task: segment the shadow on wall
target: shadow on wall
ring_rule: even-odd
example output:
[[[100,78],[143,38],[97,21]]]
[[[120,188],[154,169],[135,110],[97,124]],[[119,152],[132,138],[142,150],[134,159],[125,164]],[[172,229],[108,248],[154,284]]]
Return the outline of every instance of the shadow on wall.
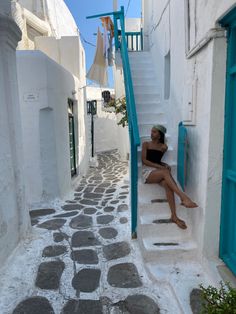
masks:
[[[58,183],[57,172],[57,161],[55,157],[56,155],[55,131],[53,117],[53,109],[50,108],[40,109],[39,123],[40,145],[40,149],[41,173],[43,182],[42,183],[43,188],[42,193],[42,199],[44,200],[53,199],[59,195]]]
[[[107,116],[106,118],[101,118],[99,117],[95,118],[94,129],[95,146],[95,150],[96,152],[100,152],[110,150],[117,148],[118,148],[119,145],[118,140],[122,140],[123,139],[118,139],[118,127],[116,118],[113,114],[112,117]]]

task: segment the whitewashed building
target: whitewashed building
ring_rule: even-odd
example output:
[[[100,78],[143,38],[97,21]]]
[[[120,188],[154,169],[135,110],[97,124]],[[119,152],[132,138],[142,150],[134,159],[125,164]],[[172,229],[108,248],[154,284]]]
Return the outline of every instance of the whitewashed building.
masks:
[[[22,131],[20,115],[20,111],[16,70],[16,59],[15,50],[19,40],[21,39],[21,31],[11,17],[11,5],[10,1],[1,1],[0,6],[0,100],[1,113],[0,118],[0,144],[1,148],[0,153],[0,176],[1,180],[0,189],[0,244],[0,263],[2,266],[6,259],[17,245],[21,239],[25,237],[29,229],[29,215],[26,210],[24,176],[24,168],[22,142]]]
[[[76,24],[69,10],[63,1],[21,1],[12,2],[14,17],[22,31],[22,39],[18,46],[17,59],[20,103],[21,107],[23,131],[23,143],[25,159],[26,191],[26,200],[30,204],[44,200],[51,200],[55,198],[63,198],[71,189],[73,182],[71,176],[82,175],[86,173],[89,159],[87,147],[86,105],[85,92],[86,81],[85,54]]]
[[[236,245],[235,190],[236,175],[235,124],[236,22],[236,1],[219,2],[211,1],[196,1],[192,0],[176,1],[142,0],[142,22],[138,30],[138,24],[129,32],[127,22],[126,37],[130,36],[128,40],[129,58],[132,79],[126,74],[126,88],[129,94],[132,80],[137,116],[138,128],[137,132],[134,118],[131,125],[131,135],[139,133],[141,143],[150,139],[150,132],[153,125],[162,124],[167,128],[166,141],[169,148],[163,159],[171,166],[173,176],[178,177],[186,192],[199,206],[194,209],[188,209],[182,206],[176,197],[177,213],[186,223],[188,227],[186,230],[181,229],[170,220],[170,211],[164,189],[154,184],[144,184],[141,175],[141,147],[138,148],[138,195],[137,236],[148,274],[154,282],[165,282],[178,304],[181,313],[191,313],[189,296],[201,283],[217,285],[222,278],[231,281],[236,273],[235,249]],[[144,49],[137,49],[137,31],[143,35]],[[132,222],[135,228],[136,213],[135,206],[132,210]],[[130,163],[136,168],[136,154]],[[135,182],[132,195],[135,201]],[[117,70],[118,82],[122,81]],[[119,52],[120,45],[116,43],[116,48]],[[126,73],[129,66],[126,61]],[[118,83],[117,90],[122,91]],[[180,133],[187,134],[185,138]]]
[[[159,204],[158,200],[165,198],[162,189],[139,182],[139,194],[138,237],[149,274],[153,279],[171,281],[170,275],[172,267],[185,262],[182,266],[182,271],[188,273],[189,283],[182,289],[189,290],[202,282],[193,280],[193,263],[198,263],[215,279],[215,283],[220,280],[219,272],[224,278],[230,274],[229,269],[236,275],[235,245],[236,224],[235,213],[235,177],[236,161],[235,138],[235,49],[236,1],[174,1],[143,0],[142,5],[142,23],[144,39],[144,51],[129,53],[141,141],[147,140],[152,124],[164,124],[167,128],[167,142],[169,149],[165,159],[172,167],[172,173],[177,174],[178,126],[181,121],[187,130],[187,158],[185,178],[185,191],[200,206],[195,209],[186,209],[178,205],[177,212],[186,222],[188,226],[187,231],[180,230],[175,224],[162,224],[157,222],[170,217],[169,209],[166,203]],[[183,292],[173,277],[172,285],[177,296]],[[187,314],[190,307],[182,305]]]
[[[26,0],[14,1],[3,0],[0,5],[1,35],[1,94],[2,100],[1,131],[1,148],[0,169],[2,182],[0,196],[1,201],[0,212],[1,222],[0,245],[1,249],[0,260],[2,264],[19,242],[29,232],[29,208],[38,203],[51,201],[58,198],[63,199],[71,190],[77,179],[87,172],[89,164],[89,151],[87,127],[86,96],[85,92],[86,86],[85,52],[81,42],[76,24],[69,10],[63,0],[51,1]]]

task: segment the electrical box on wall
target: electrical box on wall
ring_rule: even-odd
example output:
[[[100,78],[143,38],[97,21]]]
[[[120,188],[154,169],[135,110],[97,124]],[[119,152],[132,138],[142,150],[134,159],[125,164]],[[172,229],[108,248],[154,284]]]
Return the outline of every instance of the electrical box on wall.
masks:
[[[185,89],[185,91],[183,99],[183,105],[184,103],[183,110],[183,124],[186,125],[195,125],[196,123],[196,112],[197,92],[197,84],[198,80],[196,78],[195,80],[188,84],[187,85]]]

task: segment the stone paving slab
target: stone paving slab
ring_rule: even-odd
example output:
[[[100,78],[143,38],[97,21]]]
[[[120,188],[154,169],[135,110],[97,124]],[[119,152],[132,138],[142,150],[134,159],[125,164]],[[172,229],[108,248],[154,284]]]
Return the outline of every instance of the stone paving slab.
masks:
[[[51,305],[47,299],[43,297],[32,297],[21,302],[14,310],[12,314],[54,314],[54,311]]]
[[[77,250],[72,252],[71,254],[71,258],[72,260],[77,262],[81,264],[98,264],[98,257],[97,252],[91,249],[85,249],[83,250]]]
[[[53,232],[53,238],[54,242],[62,242],[64,240],[68,240],[68,238],[69,238],[67,234],[62,232],[58,233],[59,232],[55,232],[54,234]]]
[[[101,301],[97,300],[78,300],[80,301],[74,300],[69,300],[63,310],[61,314],[103,314]]]
[[[72,285],[76,291],[77,290],[84,292],[91,292],[97,289],[99,285],[99,282],[101,274],[101,270],[99,269],[83,269],[80,271],[73,277],[72,281]]]
[[[80,210],[84,208],[85,207],[77,203],[75,204],[67,204],[63,206],[62,207],[63,210],[68,211],[76,210]]]
[[[78,247],[89,246],[93,246],[100,245],[101,244],[99,240],[95,237],[94,233],[90,231],[79,231],[75,233],[74,233],[72,237],[72,247]]]
[[[86,215],[82,215],[82,214],[72,219],[70,223],[70,227],[73,229],[75,229],[88,228],[92,226],[93,220],[92,222],[92,217]]]
[[[42,255],[44,257],[53,257],[58,256],[64,254],[67,250],[68,249],[64,246],[60,245],[56,245],[52,246],[49,246],[44,248]]]
[[[109,284],[112,286],[122,288],[134,288],[142,286],[142,283],[139,276],[137,269],[135,265],[131,263],[123,263],[112,266],[109,270],[107,279]]]
[[[122,313],[128,312],[130,314],[159,314],[160,310],[156,303],[150,298],[144,295],[131,295],[133,296],[128,296],[125,300],[118,303],[118,305]]]
[[[97,223],[100,224],[107,224],[113,221],[114,220],[114,216],[112,215],[103,215],[98,217],[97,218]]]
[[[111,244],[103,247],[103,253],[105,257],[107,260],[111,260],[121,258],[127,256],[130,252],[131,251],[128,243],[126,242],[119,242]]]
[[[33,219],[38,219],[43,212],[43,223],[35,221],[38,225],[47,235],[47,243],[41,250],[42,260],[39,264],[34,288],[38,294],[45,292],[48,298],[29,296],[15,307],[13,314],[93,314],[159,314],[159,307],[154,299],[144,293],[137,294],[137,289],[144,289],[143,283],[137,267],[134,255],[131,251],[130,238],[130,224],[124,225],[129,221],[128,217],[130,213],[127,203],[128,190],[129,186],[122,183],[122,179],[127,171],[127,163],[120,161],[116,151],[99,155],[99,167],[89,169],[88,175],[81,180],[74,194],[74,199],[68,200],[62,205],[59,212],[53,211],[46,215],[45,209],[40,209]],[[55,244],[62,242],[63,246]],[[129,235],[127,243],[127,231]],[[115,302],[111,299],[115,296]],[[20,312],[22,308],[26,312]]]
[[[49,220],[38,225],[36,226],[39,228],[41,228],[51,230],[56,230],[62,227],[66,222],[66,220],[64,219],[53,219]]]
[[[65,266],[64,262],[60,261],[53,261],[51,262],[44,262],[39,265],[39,267],[36,280],[36,286],[42,289],[57,289],[59,288],[60,280],[62,273],[64,270]]]
[[[74,216],[78,214],[78,211],[72,211],[74,212],[69,212],[61,214],[56,215],[53,217],[57,218],[70,217]]]
[[[101,228],[99,231],[99,234],[105,239],[113,239],[117,236],[118,232],[116,229],[109,227],[105,228]]]
[[[35,209],[30,211],[30,217],[32,218],[44,216],[49,215],[55,213],[55,209],[48,209],[44,208],[46,209],[41,209],[35,210]]]

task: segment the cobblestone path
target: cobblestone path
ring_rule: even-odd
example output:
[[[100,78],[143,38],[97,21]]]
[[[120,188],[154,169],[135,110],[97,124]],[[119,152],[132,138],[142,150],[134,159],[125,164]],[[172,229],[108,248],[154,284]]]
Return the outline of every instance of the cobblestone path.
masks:
[[[127,163],[119,161],[116,150],[99,155],[99,167],[90,169],[87,177],[82,179],[74,194],[74,199],[67,201],[56,208],[47,208],[35,209],[30,212],[32,224],[36,234],[40,233],[40,240],[28,246],[26,251],[30,254],[30,250],[35,250],[35,265],[32,266],[33,256],[27,258],[27,265],[18,265],[18,274],[14,280],[21,281],[20,290],[15,293],[17,302],[9,297],[9,302],[14,305],[11,310],[6,306],[1,314],[99,314],[105,313],[148,314],[160,313],[157,302],[160,297],[149,287],[150,283],[145,276],[142,266],[141,258],[138,254],[136,241],[130,240],[130,228],[129,194],[128,185],[124,184],[123,179],[127,171]],[[13,287],[9,288],[5,293],[12,293]],[[29,271],[28,278],[25,272]]]

